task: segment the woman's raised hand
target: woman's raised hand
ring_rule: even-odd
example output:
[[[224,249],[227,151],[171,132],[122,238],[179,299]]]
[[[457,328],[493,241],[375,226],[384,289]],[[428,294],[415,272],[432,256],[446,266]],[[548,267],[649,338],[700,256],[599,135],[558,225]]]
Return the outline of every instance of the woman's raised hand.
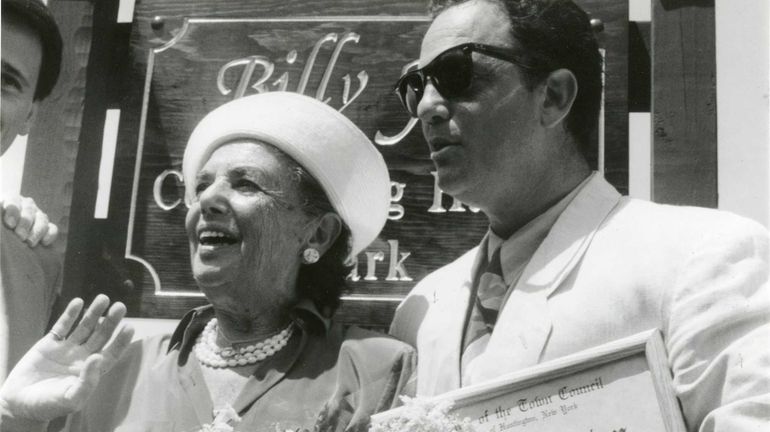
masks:
[[[0,390],[0,404],[5,412],[15,418],[46,421],[80,410],[99,382],[101,375],[107,372],[117,361],[132,340],[133,330],[130,326],[121,326],[114,338],[110,339],[127,311],[125,306],[118,302],[109,307],[109,297],[100,294],[93,301],[76,327],[72,329],[83,307],[83,301],[77,297],[70,302],[49,333],[36,343],[15,366]]]

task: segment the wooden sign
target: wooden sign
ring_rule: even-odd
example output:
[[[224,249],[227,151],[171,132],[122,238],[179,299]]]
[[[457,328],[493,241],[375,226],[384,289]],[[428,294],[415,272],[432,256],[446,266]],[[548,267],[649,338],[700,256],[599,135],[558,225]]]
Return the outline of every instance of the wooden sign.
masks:
[[[140,115],[126,235],[125,257],[142,265],[145,271],[140,280],[143,293],[154,302],[160,299],[193,299],[201,296],[192,278],[188,262],[188,245],[183,229],[186,209],[183,199],[181,164],[186,141],[198,121],[208,112],[230,100],[259,92],[288,91],[314,96],[346,115],[368,135],[385,157],[391,176],[391,204],[388,222],[378,239],[357,257],[357,265],[349,278],[353,291],[345,300],[385,302],[394,306],[418,279],[474,245],[486,230],[486,218],[438,190],[428,150],[416,121],[403,111],[392,87],[402,72],[414,66],[421,38],[429,23],[428,17],[360,17],[268,19],[188,19],[173,39],[149,53]]]
[[[545,432],[556,431],[632,432],[642,431],[681,432],[686,430],[678,402],[674,394],[663,341],[659,330],[645,332],[483,383],[453,391],[421,403],[426,404],[447,401],[453,406],[446,414],[457,422],[467,419],[465,424],[475,432],[495,432],[533,430]],[[373,430],[399,430],[399,422],[414,416],[415,410],[402,407],[372,416],[372,422],[381,426]]]
[[[427,15],[276,16],[265,11],[251,15],[268,17],[187,17],[174,26],[164,20],[137,21],[132,33],[132,63],[120,103],[121,117],[109,217],[102,227],[101,256],[120,278],[111,296],[128,304],[130,316],[177,318],[190,308],[205,303],[191,276],[184,224],[185,209],[181,171],[182,156],[189,135],[206,113],[234,98],[262,92],[285,91],[301,93],[322,100],[351,119],[373,141],[386,160],[392,181],[390,216],[379,238],[357,257],[357,265],[349,280],[352,291],[344,297],[338,319],[381,328],[388,325],[397,302],[423,277],[475,246],[487,230],[486,217],[438,190],[428,149],[416,120],[409,117],[393,92],[393,85],[403,72],[416,64],[422,38],[431,21]],[[615,146],[625,147],[625,100],[625,86],[606,95],[604,128],[607,139],[607,174],[612,181]],[[614,4],[604,8],[605,33],[625,34],[625,6]],[[625,82],[624,44],[616,44],[607,49],[608,67],[618,71],[619,82]],[[162,5],[151,2],[136,11],[138,16],[149,17]],[[615,183],[625,188],[625,178]]]

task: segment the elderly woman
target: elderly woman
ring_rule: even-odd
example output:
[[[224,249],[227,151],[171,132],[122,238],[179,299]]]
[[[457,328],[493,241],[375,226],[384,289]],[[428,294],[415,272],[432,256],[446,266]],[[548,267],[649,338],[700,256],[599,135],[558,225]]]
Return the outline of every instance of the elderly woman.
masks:
[[[183,172],[189,209],[186,221],[193,276],[210,305],[188,312],[173,335],[147,339],[127,346],[132,334],[124,328],[107,344],[126,308],[114,304],[100,320],[110,301],[99,296],[71,332],[83,302],[73,300],[52,330],[21,361],[0,391],[0,407],[6,412],[6,426],[28,422],[22,430],[68,413],[68,428],[78,431],[147,431],[242,430],[246,431],[355,430],[365,428],[370,414],[397,405],[399,393],[410,391],[415,357],[410,347],[379,334],[330,322],[350,270],[350,260],[374,239],[385,222],[389,200],[389,177],[381,156],[363,133],[339,112],[316,100],[292,93],[269,93],[242,98],[221,106],[203,119],[192,134],[184,155]]]

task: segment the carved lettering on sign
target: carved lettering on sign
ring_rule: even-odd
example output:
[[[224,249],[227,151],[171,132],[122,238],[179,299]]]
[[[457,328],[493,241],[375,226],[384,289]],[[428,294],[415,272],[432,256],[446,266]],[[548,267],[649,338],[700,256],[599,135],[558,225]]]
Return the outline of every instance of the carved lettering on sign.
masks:
[[[400,220],[403,218],[405,211],[403,206],[397,203],[402,199],[404,195],[404,190],[407,184],[391,181],[391,201],[388,218],[390,220]]]
[[[438,187],[438,178],[437,173],[434,171],[430,173],[434,176],[433,202],[431,206],[427,211],[431,213],[444,213],[448,211],[442,206],[443,191]],[[451,206],[449,209],[450,212],[465,212],[466,210],[463,203],[459,200],[452,197],[453,201]],[[471,212],[476,213],[480,211],[480,209],[470,206],[468,206]]]
[[[326,88],[331,77],[332,72],[342,50],[345,44],[350,41],[358,42],[361,36],[353,32],[349,32],[342,36],[335,48],[330,59],[315,95],[316,99],[329,103],[332,98],[324,99]]]
[[[349,98],[349,95],[351,79],[349,74],[346,74],[343,78],[344,84],[342,100],[344,105],[338,110],[341,112],[357,98],[361,94],[368,83],[369,77],[367,71],[361,71],[357,74],[357,78],[359,81],[359,88],[354,94],[352,98]]]
[[[304,94],[310,75],[312,69],[321,46],[327,42],[337,42],[337,33],[329,33],[317,41],[307,61],[298,85],[297,92],[301,94]]]
[[[376,261],[383,261],[385,256],[382,251],[367,251],[365,253],[367,261],[367,271],[366,276],[363,278],[368,281],[373,281],[378,279],[375,274],[376,268]]]
[[[259,93],[271,91],[266,84],[271,78],[275,71],[275,63],[265,56],[254,55],[243,58],[232,60],[220,68],[217,75],[217,87],[221,94],[226,96],[232,94],[234,100],[244,96],[249,87]],[[296,89],[297,93],[304,94],[312,71],[315,65],[319,52],[323,45],[330,42],[336,44],[315,94],[315,98],[328,104],[333,98],[325,96],[327,88],[338,59],[346,44],[350,42],[359,43],[360,35],[354,32],[347,32],[340,37],[335,33],[328,33],[315,43],[306,63]],[[351,78],[350,74],[343,75],[343,89],[341,97],[342,106],[337,110],[341,112],[360,96],[369,82],[369,76],[366,71],[362,70],[357,73],[358,87],[351,97]],[[279,91],[287,91],[289,87],[289,72],[284,72],[270,85]],[[243,68],[234,92],[226,83],[227,72],[235,68]],[[297,50],[290,50],[286,56],[286,63],[293,64],[297,59]],[[259,65],[261,74],[255,83],[251,84]]]
[[[166,169],[154,180],[153,189],[153,196],[156,204],[165,211],[170,211],[179,205],[182,200],[178,198],[170,203],[164,202],[162,195],[162,186],[168,176],[172,175],[176,177],[178,182],[183,182],[183,178],[182,173],[178,170],[170,169]]]
[[[183,183],[182,173],[177,170],[167,169],[160,174],[154,181],[153,190],[153,195],[156,205],[165,211],[170,211],[179,205],[182,200],[178,198],[170,203],[163,198],[162,187],[168,176],[174,175],[179,183]],[[445,209],[442,205],[442,201],[444,194],[438,186],[437,172],[431,172],[434,178],[433,199],[432,205],[426,210],[430,213],[466,212],[465,204],[456,198],[452,198],[452,204],[449,209]],[[405,208],[399,203],[404,195],[406,184],[397,182],[391,182],[391,201],[388,218],[390,220],[402,220],[405,214]],[[468,205],[471,212],[478,213],[479,209]]]
[[[398,240],[390,239],[387,240],[389,247],[389,254],[388,271],[385,280],[390,281],[411,281],[413,280],[409,275],[404,265],[407,258],[411,256],[411,252],[401,252],[399,249],[399,244]],[[381,250],[371,250],[365,252],[366,262],[366,273],[363,279],[367,281],[374,281],[378,280],[377,273],[377,263],[385,260],[385,252]],[[358,260],[354,260],[354,267],[348,277],[351,281],[356,282],[362,280],[359,271]]]
[[[411,116],[405,127],[395,135],[391,136],[385,136],[382,132],[378,130],[375,135],[374,142],[377,144],[385,146],[394,145],[404,139],[411,131],[417,123],[418,119]],[[409,63],[402,68],[401,75],[403,75],[410,70],[418,65],[419,60],[416,60]]]
[[[235,67],[242,66],[244,67],[236,89],[233,95],[233,99],[237,99],[244,96],[255,70],[257,65],[262,67],[262,75],[251,87],[259,93],[267,91],[264,84],[272,76],[274,69],[274,64],[267,58],[263,56],[250,56],[245,58],[233,60],[224,65],[219,71],[217,77],[217,86],[222,95],[228,95],[233,91],[225,85],[225,75],[227,71]]]
[[[404,261],[412,254],[409,252],[401,252],[399,257],[399,247],[398,240],[388,240],[390,248],[390,255],[388,275],[386,276],[386,280],[391,281],[409,281],[413,280],[407,273],[403,265]]]
[[[309,95],[342,111],[346,109],[367,91],[364,98],[370,98],[371,92],[383,90],[390,92],[391,88],[378,81],[381,71],[371,77],[366,68],[378,68],[369,60],[362,62],[351,61],[350,56],[354,50],[359,50],[370,41],[357,32],[347,30],[335,31],[326,30],[313,36],[308,45],[301,43],[276,50],[240,53],[235,51],[200,77],[215,77],[211,90],[223,96],[217,96],[220,101],[240,98],[250,94],[277,91],[290,91]],[[420,245],[415,249],[413,238],[400,238],[404,228],[410,228],[411,221],[407,220],[405,198],[416,200],[421,212],[450,214],[469,210],[458,199],[442,208],[443,194],[438,185],[433,172],[434,177],[433,204],[428,196],[423,196],[421,187],[412,186],[407,190],[407,182],[391,181],[390,186],[390,198],[388,220],[407,225],[392,226],[385,230],[381,238],[357,256],[349,278],[352,282],[375,282],[370,286],[391,285],[402,288],[425,272],[425,258]],[[180,190],[185,181],[179,167],[167,169],[155,177],[152,191],[154,204],[165,213],[179,208],[185,203],[184,194]],[[375,137],[370,137],[377,146],[392,146],[411,138],[419,119],[404,116],[403,126],[388,127],[387,136],[376,127],[369,129]],[[399,67],[402,74],[414,69],[419,62],[415,60]],[[420,178],[414,180],[421,186],[427,179],[420,173]],[[191,294],[183,291],[172,291],[174,296]],[[420,256],[421,260],[415,260],[414,255]],[[408,148],[407,154],[416,151]],[[413,197],[406,194],[420,194]]]

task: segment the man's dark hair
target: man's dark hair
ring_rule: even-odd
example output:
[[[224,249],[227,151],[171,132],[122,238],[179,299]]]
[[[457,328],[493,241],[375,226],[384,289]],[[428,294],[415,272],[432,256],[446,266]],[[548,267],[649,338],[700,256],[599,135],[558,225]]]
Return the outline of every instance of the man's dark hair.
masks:
[[[60,71],[62,56],[62,38],[55,20],[48,7],[38,0],[2,0],[2,14],[5,19],[18,20],[37,32],[42,48],[42,58],[38,80],[35,87],[34,100],[42,100],[50,94],[58,79]]]
[[[597,125],[601,100],[602,84],[602,59],[589,17],[581,8],[569,0],[485,0],[500,6],[506,11],[512,28],[512,35],[521,47],[523,62],[533,67],[531,70],[520,68],[525,83],[530,90],[543,81],[551,71],[562,68],[570,70],[576,77],[578,84],[578,93],[566,121],[566,128],[575,138],[581,151],[586,157],[592,133]],[[470,0],[430,0],[429,11],[434,17],[445,9]]]

